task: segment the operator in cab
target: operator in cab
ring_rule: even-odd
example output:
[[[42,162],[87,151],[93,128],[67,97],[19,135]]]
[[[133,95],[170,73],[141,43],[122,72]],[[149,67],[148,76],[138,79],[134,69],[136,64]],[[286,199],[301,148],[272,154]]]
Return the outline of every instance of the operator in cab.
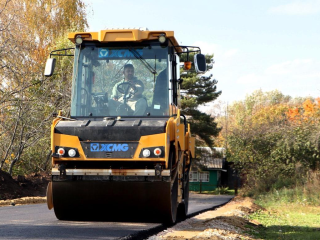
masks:
[[[137,79],[134,75],[134,66],[131,64],[126,64],[123,69],[124,79],[116,84],[113,88],[111,98],[109,102],[109,107],[110,115],[115,116],[123,115],[128,116],[132,115],[135,116],[143,116],[147,108],[147,103],[146,99],[142,95],[144,90],[144,86],[143,82]]]

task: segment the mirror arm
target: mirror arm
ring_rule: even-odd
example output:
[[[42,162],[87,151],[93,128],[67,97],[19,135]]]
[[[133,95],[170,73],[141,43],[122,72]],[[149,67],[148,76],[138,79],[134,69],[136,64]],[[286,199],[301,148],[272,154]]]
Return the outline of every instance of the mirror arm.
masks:
[[[201,55],[201,51],[200,47],[194,46],[174,46],[172,47],[177,48],[179,47],[183,49],[186,49],[186,52],[179,52],[182,53],[187,53],[187,55],[190,53],[194,52],[196,53],[200,53]],[[188,48],[196,49],[198,50],[191,50]]]
[[[67,53],[68,50],[73,50],[76,48],[66,48],[64,49],[54,50],[50,52],[50,59],[51,57],[52,56],[74,56],[74,54]],[[57,53],[59,52],[64,52],[62,53]]]
[[[181,85],[183,81],[183,79],[181,78],[176,80],[178,84],[180,84]]]

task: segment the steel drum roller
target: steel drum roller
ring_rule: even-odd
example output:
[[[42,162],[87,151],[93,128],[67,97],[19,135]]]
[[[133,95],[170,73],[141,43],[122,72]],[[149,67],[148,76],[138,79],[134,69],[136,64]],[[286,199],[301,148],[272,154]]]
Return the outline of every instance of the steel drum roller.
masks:
[[[171,182],[150,182],[92,181],[70,181],[52,182],[52,191],[54,211],[58,219],[63,220],[110,220],[115,221],[119,220],[138,221],[156,221],[171,222],[176,218],[177,200],[177,179],[171,189]]]

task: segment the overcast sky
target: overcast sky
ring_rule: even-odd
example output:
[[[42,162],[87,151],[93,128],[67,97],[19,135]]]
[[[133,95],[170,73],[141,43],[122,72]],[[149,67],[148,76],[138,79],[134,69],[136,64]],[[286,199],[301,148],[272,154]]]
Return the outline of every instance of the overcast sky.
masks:
[[[159,1],[141,0],[85,0],[89,5],[88,9],[89,31],[95,31],[110,28],[146,27],[150,30],[173,30],[179,43],[186,45],[198,45],[204,53],[214,53],[215,63],[213,70],[213,75],[218,81],[218,89],[223,92],[219,100],[230,103],[236,100],[243,100],[245,95],[257,89],[265,91],[277,89],[286,94],[293,96],[307,96],[320,97],[320,0],[270,0],[266,1],[250,0],[237,0],[219,1],[215,0],[181,1],[163,0]]]

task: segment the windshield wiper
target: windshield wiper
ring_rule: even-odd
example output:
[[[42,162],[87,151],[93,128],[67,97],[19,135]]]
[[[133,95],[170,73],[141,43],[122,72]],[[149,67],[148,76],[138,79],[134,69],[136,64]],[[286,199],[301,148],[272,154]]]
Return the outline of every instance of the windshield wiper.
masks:
[[[151,66],[150,65],[136,50],[132,48],[128,48],[131,53],[144,64],[147,69],[154,75],[157,74],[156,70]]]

